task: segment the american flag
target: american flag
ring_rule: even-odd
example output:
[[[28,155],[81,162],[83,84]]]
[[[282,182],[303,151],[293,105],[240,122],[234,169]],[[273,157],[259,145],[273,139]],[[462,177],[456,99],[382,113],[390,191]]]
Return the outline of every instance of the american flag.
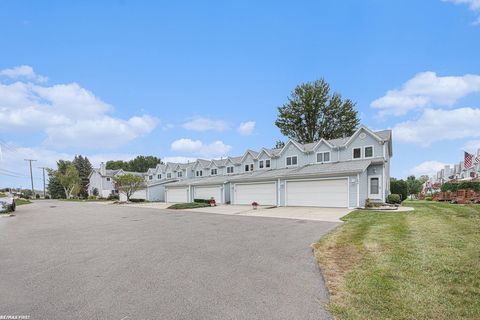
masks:
[[[474,155],[467,152],[464,152],[464,162],[465,168],[470,168],[472,165],[472,161],[474,157]]]
[[[474,165],[478,165],[476,164],[480,163],[480,154],[476,156],[474,163]]]

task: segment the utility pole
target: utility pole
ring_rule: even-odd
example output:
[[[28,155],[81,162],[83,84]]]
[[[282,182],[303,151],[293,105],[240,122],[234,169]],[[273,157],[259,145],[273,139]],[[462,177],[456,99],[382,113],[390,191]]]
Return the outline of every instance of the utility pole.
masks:
[[[46,191],[45,176],[45,169],[49,169],[46,167],[40,167],[38,168],[42,169],[43,173],[43,191],[44,199],[46,199]]]
[[[32,163],[32,161],[36,161],[38,160],[30,159],[24,159],[24,161],[29,161],[30,171],[31,181],[31,185],[33,197],[34,200],[35,198],[35,194],[33,180]]]

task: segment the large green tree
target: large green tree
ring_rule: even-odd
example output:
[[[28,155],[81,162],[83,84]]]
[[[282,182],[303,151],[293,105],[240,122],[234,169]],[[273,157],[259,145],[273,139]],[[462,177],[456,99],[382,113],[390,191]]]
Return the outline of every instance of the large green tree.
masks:
[[[139,172],[146,172],[150,168],[155,168],[157,164],[162,163],[161,159],[154,156],[138,156],[133,159],[129,161],[125,161],[119,160],[115,161],[113,160],[107,161],[106,165],[106,169],[116,170],[118,169],[122,169],[126,171]]]
[[[308,83],[304,83],[297,86],[289,98],[287,103],[278,108],[279,113],[275,124],[280,130],[282,134],[301,143],[307,143],[320,140],[321,138],[328,139],[333,139],[352,135],[360,122],[355,107],[355,103],[349,99],[343,100],[340,94],[330,92],[330,85],[323,79]]]
[[[395,178],[391,178],[390,181],[390,192],[393,194],[398,194],[402,197],[401,198],[402,201],[406,199],[408,195],[408,189],[407,182],[403,180],[402,179],[398,180]]]
[[[82,155],[77,155],[72,162],[72,163],[76,168],[79,174],[81,181],[80,185],[79,196],[84,197],[84,198],[88,197],[88,188],[87,186],[89,182],[89,176],[92,170],[92,166],[90,162],[87,157],[83,157]]]
[[[131,196],[137,191],[145,188],[145,184],[143,178],[139,176],[132,174],[126,174],[122,175],[116,176],[113,179],[115,183],[116,189],[121,193],[125,194],[128,202]]]
[[[411,197],[418,194],[422,191],[423,183],[419,180],[413,175],[409,176],[408,176],[406,181],[408,189],[408,193]]]
[[[57,163],[57,169],[47,169],[49,178],[48,187],[48,192],[53,199],[65,199],[66,197],[64,188],[57,177],[58,172],[65,174],[67,167],[72,164],[72,161],[58,160]]]
[[[74,196],[78,195],[81,185],[81,179],[78,171],[73,164],[69,164],[66,168],[64,172],[59,170],[54,174],[64,189],[67,200]]]

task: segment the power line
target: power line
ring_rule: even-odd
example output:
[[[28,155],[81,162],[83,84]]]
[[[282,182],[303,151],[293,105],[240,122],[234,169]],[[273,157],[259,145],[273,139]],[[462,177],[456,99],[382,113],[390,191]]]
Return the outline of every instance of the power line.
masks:
[[[28,161],[29,162],[30,170],[31,184],[33,197],[35,198],[35,193],[33,180],[32,163],[33,161],[37,161],[38,160],[30,159],[24,159],[24,161]]]
[[[46,167],[40,167],[38,168],[42,169],[43,173],[43,191],[44,199],[46,199],[46,192],[45,177],[45,169],[49,169]]]

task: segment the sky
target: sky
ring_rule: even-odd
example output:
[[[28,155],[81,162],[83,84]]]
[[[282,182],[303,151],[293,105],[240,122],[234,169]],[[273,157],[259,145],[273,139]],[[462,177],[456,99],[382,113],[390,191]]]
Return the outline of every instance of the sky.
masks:
[[[27,159],[37,159],[33,164],[35,187],[41,188],[41,167],[54,167],[57,159],[71,160],[75,154],[87,155],[95,167],[102,161],[133,158],[137,155],[154,155],[168,162],[242,155],[246,149],[272,148],[277,140],[286,140],[274,124],[278,107],[285,103],[296,85],[324,78],[334,91],[355,102],[362,123],[373,130],[392,129],[394,145],[391,176],[403,178],[410,174],[431,174],[446,164],[458,163],[463,157],[463,150],[475,153],[480,145],[480,0],[368,1],[129,1],[4,1],[0,2],[0,145],[0,186],[29,187],[30,183]]]

